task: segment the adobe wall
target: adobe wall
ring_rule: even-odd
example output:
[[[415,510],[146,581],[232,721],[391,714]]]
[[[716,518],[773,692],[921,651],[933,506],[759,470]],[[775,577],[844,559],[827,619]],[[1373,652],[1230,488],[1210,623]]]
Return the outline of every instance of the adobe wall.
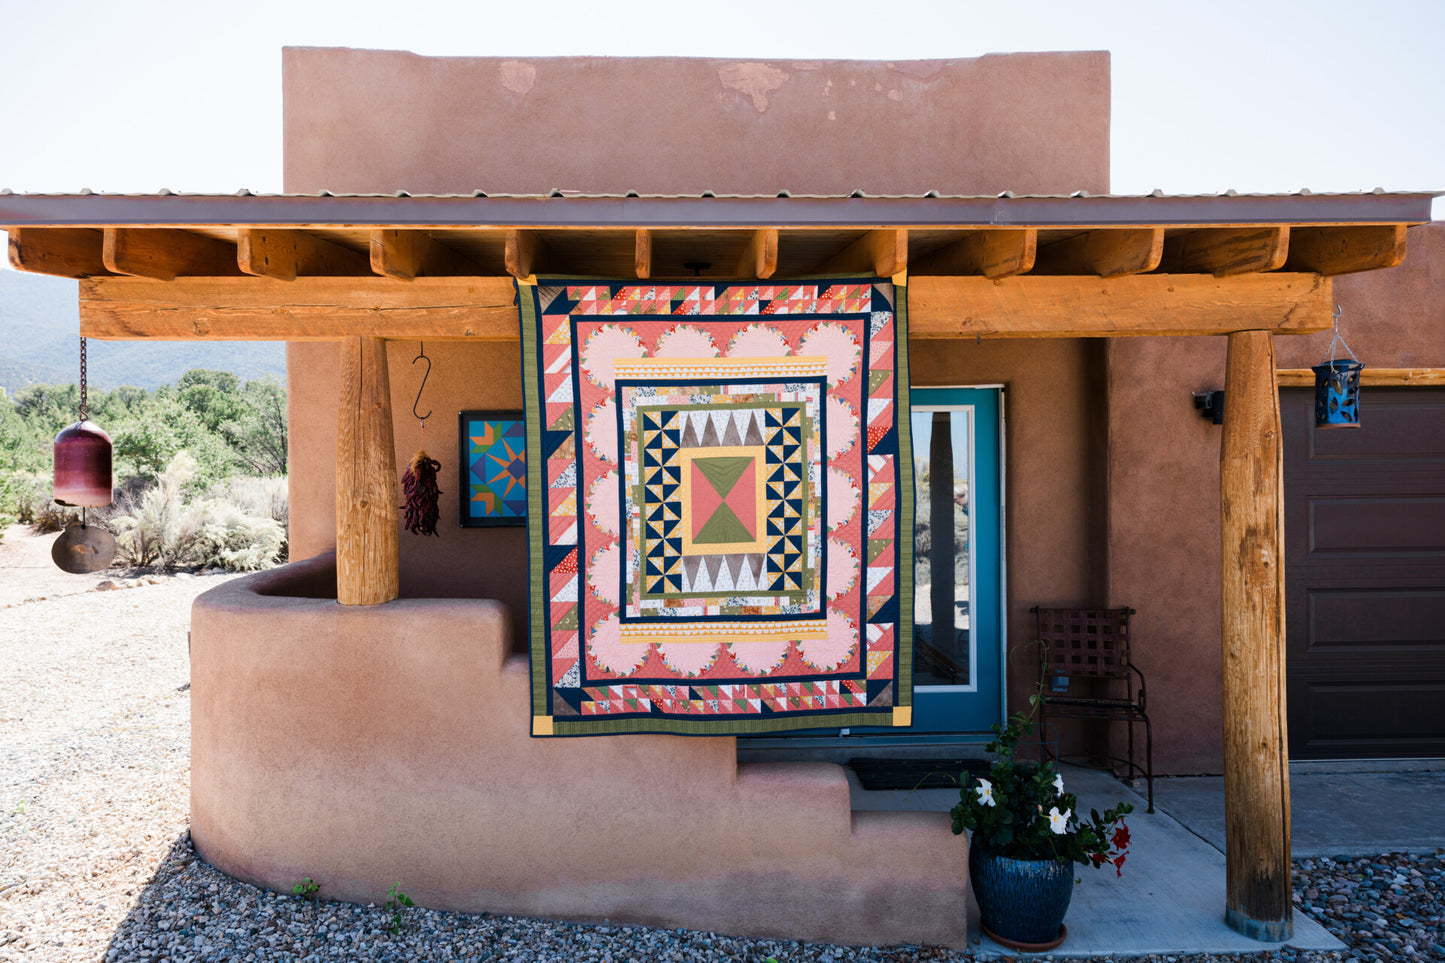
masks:
[[[852,812],[844,770],[829,763],[737,764],[734,739],[649,735],[532,739],[528,661],[507,651],[508,617],[494,601],[476,599],[412,599],[375,606],[338,606],[333,599],[306,597],[335,576],[334,560],[324,557],[236,580],[198,597],[192,613],[192,837],[203,859],[230,874],[284,893],[305,876],[320,881],[322,898],[381,903],[392,884],[432,908],[688,927],[746,935],[877,945],[903,943],[965,946],[967,841],[952,835],[947,813]]]
[[[1226,338],[1118,338],[1109,342],[1109,604],[1138,608],[1134,624],[1137,657],[1148,678],[1158,771],[1173,773],[1222,771],[1219,453],[1222,429],[1200,418],[1191,394],[1223,387]],[[1359,358],[1373,367],[1445,367],[1445,221],[1410,229],[1405,263],[1393,269],[1336,277],[1333,282],[1335,299],[1342,307],[1342,331]],[[1327,354],[1330,334],[1275,337],[1278,367],[1307,368]]]
[[[284,52],[287,191],[545,191],[558,186],[592,191],[741,192],[848,193],[858,186],[871,193],[955,193],[1108,191],[1109,55],[1105,52],[995,55],[955,61],[756,63],[703,59],[556,58],[522,61],[493,58],[429,58],[396,52],[291,47]],[[434,364],[420,410],[433,409],[426,446],[443,464],[440,539],[401,535],[402,596],[491,597],[507,603],[514,619],[526,607],[523,529],[459,529],[457,519],[455,415],[461,409],[521,407],[517,346],[437,343],[426,346]],[[334,467],[338,388],[336,347],[322,342],[288,345],[291,447],[291,556],[302,559],[335,548]],[[1048,450],[1050,460],[1009,476],[1030,492],[1009,543],[1011,564],[1032,557],[1024,550],[1034,517],[1048,540],[1087,524],[1078,480],[1082,453],[1052,405],[1021,402],[1020,416],[1007,443],[1012,458]],[[1080,347],[1045,343],[949,347],[935,341],[913,354],[916,384],[1018,383],[1024,398],[1062,391],[1074,411],[1092,408],[1080,396]],[[410,414],[420,376],[414,344],[396,343],[388,351],[399,472],[417,447],[418,429]],[[1027,606],[1038,601],[1088,601],[1085,561],[1054,577],[1028,568],[1008,584],[1025,611],[1010,614],[1011,640],[1026,629]],[[1030,565],[1056,568],[1075,552],[1052,551]]]
[[[1108,52],[989,55],[973,59],[892,62],[826,61],[797,62],[670,58],[433,58],[404,52],[288,47],[283,53],[286,191],[435,193],[544,193],[556,188],[594,192],[774,194],[781,190],[820,194],[920,194],[933,188],[947,194],[1108,192],[1110,65]]]

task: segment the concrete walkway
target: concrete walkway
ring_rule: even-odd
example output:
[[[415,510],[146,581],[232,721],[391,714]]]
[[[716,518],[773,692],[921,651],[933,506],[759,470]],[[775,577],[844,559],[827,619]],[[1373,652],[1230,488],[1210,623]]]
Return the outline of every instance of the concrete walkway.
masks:
[[[1246,939],[1224,924],[1225,878],[1222,777],[1155,778],[1156,814],[1147,814],[1144,796],[1104,772],[1062,765],[1066,787],[1079,796],[1081,808],[1102,810],[1122,799],[1135,803],[1135,812],[1126,819],[1133,841],[1121,878],[1106,869],[1077,867],[1077,885],[1066,921],[1069,936],[1054,956],[1073,956],[1259,952],[1279,946]],[[1445,845],[1445,771],[1326,771],[1317,764],[1292,765],[1291,786],[1294,855],[1371,855],[1386,852],[1433,852]],[[854,810],[948,810],[958,799],[957,791],[871,792],[863,790],[849,769]],[[1302,949],[1344,949],[1344,945],[1311,918],[1294,912],[1294,936],[1286,945]],[[977,954],[1017,955],[980,935],[977,910],[970,893],[970,944]],[[1346,763],[1327,768],[1351,768]]]

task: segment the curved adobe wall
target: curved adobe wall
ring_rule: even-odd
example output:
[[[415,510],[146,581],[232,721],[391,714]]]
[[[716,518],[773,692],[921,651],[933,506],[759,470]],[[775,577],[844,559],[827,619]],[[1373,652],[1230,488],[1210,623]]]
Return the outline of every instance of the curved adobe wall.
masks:
[[[320,880],[324,897],[379,903],[395,882],[423,905],[447,909],[625,921],[791,938],[875,944],[906,942],[964,945],[966,843],[952,836],[944,813],[850,813],[848,785],[840,767],[822,763],[736,765],[734,739],[651,736],[531,739],[528,664],[508,653],[509,619],[498,602],[461,599],[404,599],[384,605],[345,607],[314,595],[334,577],[334,561],[323,557],[229,583],[197,598],[192,615],[192,834],[200,855],[225,872],[284,892],[305,875]]]

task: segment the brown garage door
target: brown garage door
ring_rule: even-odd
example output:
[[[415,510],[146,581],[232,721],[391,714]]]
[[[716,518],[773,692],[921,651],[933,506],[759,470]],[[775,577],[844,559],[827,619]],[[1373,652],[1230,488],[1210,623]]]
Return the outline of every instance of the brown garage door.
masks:
[[[1445,389],[1366,389],[1361,396],[1361,429],[1314,430],[1311,391],[1282,391],[1282,412],[1285,455],[1288,699],[1289,751],[1294,758],[1365,758],[1445,755]]]

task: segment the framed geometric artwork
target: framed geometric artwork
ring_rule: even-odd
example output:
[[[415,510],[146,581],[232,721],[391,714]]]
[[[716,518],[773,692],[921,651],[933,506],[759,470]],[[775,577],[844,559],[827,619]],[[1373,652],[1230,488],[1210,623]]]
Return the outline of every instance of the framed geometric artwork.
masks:
[[[525,524],[527,512],[525,452],[526,435],[523,411],[461,411],[459,417],[460,487],[461,527],[518,526]]]

